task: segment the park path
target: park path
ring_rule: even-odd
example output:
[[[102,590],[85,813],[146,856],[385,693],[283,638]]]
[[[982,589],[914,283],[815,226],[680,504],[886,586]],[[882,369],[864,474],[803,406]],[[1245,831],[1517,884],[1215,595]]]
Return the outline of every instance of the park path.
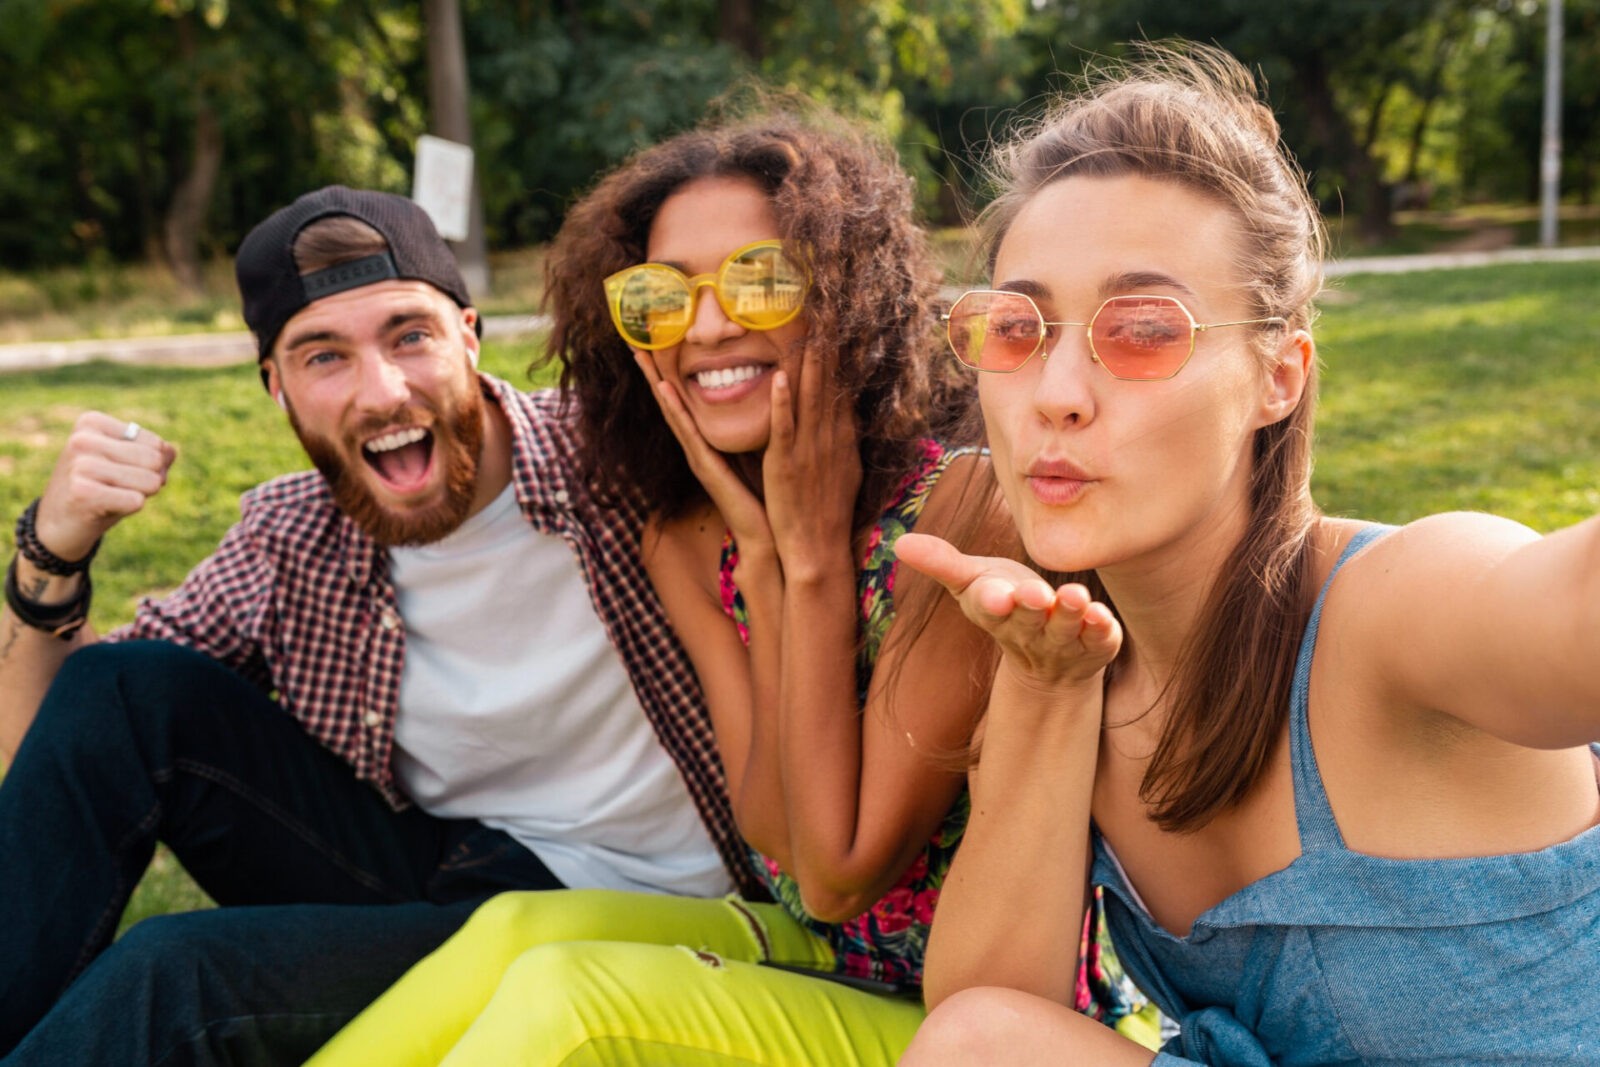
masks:
[[[136,338],[41,342],[0,345],[0,373],[54,368],[99,360],[144,365],[213,366],[253,362],[257,353],[250,334],[242,331]],[[1329,278],[1365,273],[1392,273],[1538,262],[1567,262],[1600,260],[1600,246],[1545,249],[1505,249],[1381,257],[1361,257],[1327,263],[1324,271]],[[504,338],[535,332],[548,327],[548,317],[540,315],[493,315],[484,317],[485,337]]]
[[[248,331],[231,331],[187,334],[153,337],[96,339],[18,343],[0,345],[0,374],[17,371],[47,369],[96,361],[150,365],[206,367],[255,362],[256,346]],[[540,330],[548,326],[547,316],[485,316],[484,336],[493,338],[510,337]]]

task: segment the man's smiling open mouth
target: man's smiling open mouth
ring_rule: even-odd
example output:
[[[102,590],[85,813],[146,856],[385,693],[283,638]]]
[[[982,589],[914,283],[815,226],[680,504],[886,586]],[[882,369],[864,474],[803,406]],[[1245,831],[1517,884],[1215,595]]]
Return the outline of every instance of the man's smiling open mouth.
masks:
[[[416,491],[426,485],[433,468],[434,444],[433,434],[423,427],[414,426],[393,431],[368,440],[360,448],[362,456],[384,484],[393,491],[404,493]]]

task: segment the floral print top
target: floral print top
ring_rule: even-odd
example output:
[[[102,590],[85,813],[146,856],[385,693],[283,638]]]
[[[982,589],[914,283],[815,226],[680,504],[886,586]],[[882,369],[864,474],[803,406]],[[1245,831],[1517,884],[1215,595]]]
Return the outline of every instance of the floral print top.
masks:
[[[916,988],[921,984],[924,954],[937,899],[969,817],[971,800],[964,789],[925,847],[895,885],[866,912],[841,924],[819,923],[805,912],[797,883],[772,860],[751,849],[757,874],[784,908],[834,947],[837,971],[851,976],[873,978]],[[956,457],[974,452],[970,449],[948,450],[936,440],[924,440],[920,460],[901,485],[870,534],[857,583],[860,645],[856,666],[858,702],[864,703],[880,646],[894,616],[893,598],[897,561],[892,549],[899,536],[913,529],[935,484]],[[1078,1011],[1112,1025],[1132,1013],[1146,1010],[1145,1000],[1125,975],[1107,934],[1100,888],[1095,888],[1082,933],[1074,1006]],[[721,604],[748,645],[748,612],[732,575],[739,556],[730,531],[724,535],[719,580]]]
[[[937,898],[969,816],[969,797],[964,789],[926,847],[887,894],[861,915],[840,924],[824,924],[805,913],[797,883],[772,860],[752,850],[756,870],[779,904],[834,947],[838,972],[913,986],[920,985],[926,942]],[[858,701],[863,704],[880,646],[894,616],[893,596],[897,562],[892,549],[900,535],[912,530],[936,482],[962,450],[948,450],[936,440],[925,439],[917,466],[906,477],[870,533],[857,583],[860,618],[856,673]],[[732,575],[739,556],[730,531],[724,536],[719,581],[723,609],[735,622],[742,639],[748,644],[748,613]]]

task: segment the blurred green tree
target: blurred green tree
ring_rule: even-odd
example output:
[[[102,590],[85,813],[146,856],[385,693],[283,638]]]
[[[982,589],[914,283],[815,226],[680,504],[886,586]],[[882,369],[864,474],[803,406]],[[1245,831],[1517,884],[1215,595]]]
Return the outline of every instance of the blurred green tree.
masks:
[[[1533,0],[1519,0],[1496,28],[1502,57],[1501,78],[1485,73],[1489,84],[1473,85],[1479,110],[1475,139],[1468,143],[1470,175],[1488,197],[1537,200],[1542,119],[1547,4]],[[1564,28],[1562,118],[1562,188],[1585,204],[1594,203],[1600,176],[1600,0],[1564,0]],[[1518,77],[1504,76],[1509,70],[1519,73]]]
[[[421,120],[414,91],[416,46],[405,47],[406,18],[375,3],[331,0],[63,0],[49,5],[10,0],[0,10],[0,73],[9,87],[0,104],[0,256],[7,265],[26,266],[104,258],[164,258],[186,284],[199,284],[199,259],[239,240],[241,228],[310,186],[337,179],[392,187],[406,176],[394,155],[408,147]]]
[[[1540,0],[920,0],[462,0],[473,123],[490,247],[518,246],[549,237],[572,199],[633,150],[695,123],[719,99],[755,82],[816,98],[877,125],[899,149],[933,220],[958,221],[986,196],[976,163],[991,135],[1041,105],[1041,97],[1097,54],[1116,53],[1129,38],[1179,36],[1218,42],[1266,74],[1286,135],[1329,207],[1347,207],[1370,237],[1386,232],[1396,195],[1527,196],[1536,177],[1543,10]],[[235,245],[247,225],[306,189],[332,180],[406,192],[417,136],[427,130],[425,25],[413,0],[0,0],[0,264],[15,268],[93,260],[163,259],[190,284],[198,284],[200,261]],[[1582,199],[1593,197],[1600,163],[1600,0],[1567,0],[1566,182]]]
[[[1314,179],[1323,202],[1340,201],[1358,220],[1361,233],[1370,241],[1387,237],[1392,227],[1390,191],[1375,150],[1386,102],[1405,72],[1430,59],[1418,41],[1430,25],[1470,0],[1223,0],[1199,5],[1175,0],[1096,0],[1104,32],[1115,39],[1178,37],[1218,43],[1265,73],[1287,138]]]

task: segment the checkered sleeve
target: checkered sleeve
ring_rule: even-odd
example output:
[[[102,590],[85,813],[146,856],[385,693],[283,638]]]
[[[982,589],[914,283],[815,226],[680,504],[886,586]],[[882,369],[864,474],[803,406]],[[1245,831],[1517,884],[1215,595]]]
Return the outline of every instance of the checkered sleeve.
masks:
[[[273,567],[259,550],[246,522],[239,522],[228,531],[214,553],[194,568],[178,588],[164,597],[143,599],[132,622],[106,635],[106,641],[149,639],[169,641],[198,651],[227,666],[266,691],[271,688],[270,672],[259,639],[262,614],[271,610]]]
[[[641,702],[665,748],[671,754],[735,882],[747,897],[766,900],[766,891],[753,870],[748,849],[736,828],[727,794],[719,751],[695,671],[677,638],[638,558],[640,524],[636,508],[626,505],[590,514],[586,527],[593,544],[591,578],[596,609],[621,652]]]

